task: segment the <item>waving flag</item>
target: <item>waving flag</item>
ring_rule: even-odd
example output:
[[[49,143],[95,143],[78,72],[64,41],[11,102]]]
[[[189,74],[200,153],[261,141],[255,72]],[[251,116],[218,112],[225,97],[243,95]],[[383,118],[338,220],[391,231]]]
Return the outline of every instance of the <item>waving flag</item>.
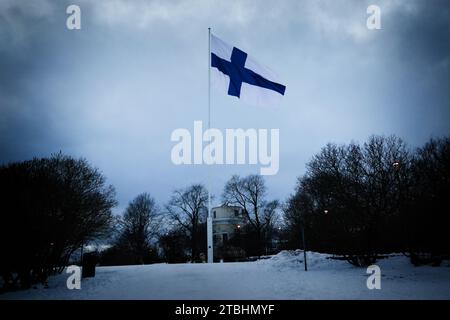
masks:
[[[248,56],[246,52],[231,46],[217,37],[211,34],[211,78],[213,85],[227,93],[228,95],[236,97],[249,104],[254,105],[275,105],[284,94],[286,87],[280,83],[276,75],[266,67],[264,67]]]

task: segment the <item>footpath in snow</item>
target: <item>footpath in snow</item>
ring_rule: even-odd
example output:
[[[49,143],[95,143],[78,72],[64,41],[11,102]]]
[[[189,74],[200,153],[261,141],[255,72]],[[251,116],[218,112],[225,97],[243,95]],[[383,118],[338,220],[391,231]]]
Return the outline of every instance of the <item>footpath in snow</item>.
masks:
[[[0,299],[170,299],[178,300],[213,299],[266,299],[270,300],[281,299],[450,299],[450,262],[446,261],[439,267],[424,266],[414,267],[405,256],[397,255],[376,262],[381,269],[381,290],[369,290],[366,285],[368,275],[365,268],[357,268],[344,261],[328,259],[330,255],[308,252],[308,273],[303,270],[303,253],[299,251],[284,251],[268,259],[252,262],[203,264],[163,264],[111,267],[97,267],[96,278],[82,279],[81,290],[70,290],[65,286],[68,275],[64,273],[50,278],[48,290],[41,286],[35,289],[0,294]]]

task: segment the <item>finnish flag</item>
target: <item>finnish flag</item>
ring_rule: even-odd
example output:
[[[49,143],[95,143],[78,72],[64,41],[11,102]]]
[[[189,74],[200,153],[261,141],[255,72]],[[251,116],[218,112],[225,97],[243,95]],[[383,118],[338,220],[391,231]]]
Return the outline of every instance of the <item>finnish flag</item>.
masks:
[[[261,65],[247,55],[247,53],[235,47],[231,46],[217,37],[211,34],[211,78],[213,86],[251,105],[262,106],[269,106],[277,104],[285,92],[286,87],[280,83],[277,76],[266,67]]]

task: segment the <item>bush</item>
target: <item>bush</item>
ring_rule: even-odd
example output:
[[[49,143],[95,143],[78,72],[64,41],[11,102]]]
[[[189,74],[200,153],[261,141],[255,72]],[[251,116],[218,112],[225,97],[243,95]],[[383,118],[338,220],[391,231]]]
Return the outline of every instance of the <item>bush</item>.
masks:
[[[18,163],[14,163],[0,167],[0,182],[2,210],[2,222],[0,226],[0,249],[2,253],[1,274],[9,289],[16,287],[28,288],[33,282],[45,282],[50,273],[63,271],[72,253],[90,240],[105,236],[109,230],[111,219],[111,208],[116,204],[113,186],[106,186],[104,176],[84,159],[76,159],[60,154],[48,158],[35,159]]]

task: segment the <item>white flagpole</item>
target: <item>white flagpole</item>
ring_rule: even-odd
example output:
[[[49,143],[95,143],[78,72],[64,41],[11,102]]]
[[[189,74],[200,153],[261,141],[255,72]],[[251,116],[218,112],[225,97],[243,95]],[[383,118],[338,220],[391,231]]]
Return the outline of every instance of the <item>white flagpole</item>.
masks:
[[[207,254],[207,263],[213,263],[213,226],[212,221],[213,217],[211,215],[211,187],[212,185],[210,176],[208,176],[208,206],[207,229],[207,245],[208,249]],[[208,31],[208,129],[212,128],[211,127],[211,29],[209,26]]]

